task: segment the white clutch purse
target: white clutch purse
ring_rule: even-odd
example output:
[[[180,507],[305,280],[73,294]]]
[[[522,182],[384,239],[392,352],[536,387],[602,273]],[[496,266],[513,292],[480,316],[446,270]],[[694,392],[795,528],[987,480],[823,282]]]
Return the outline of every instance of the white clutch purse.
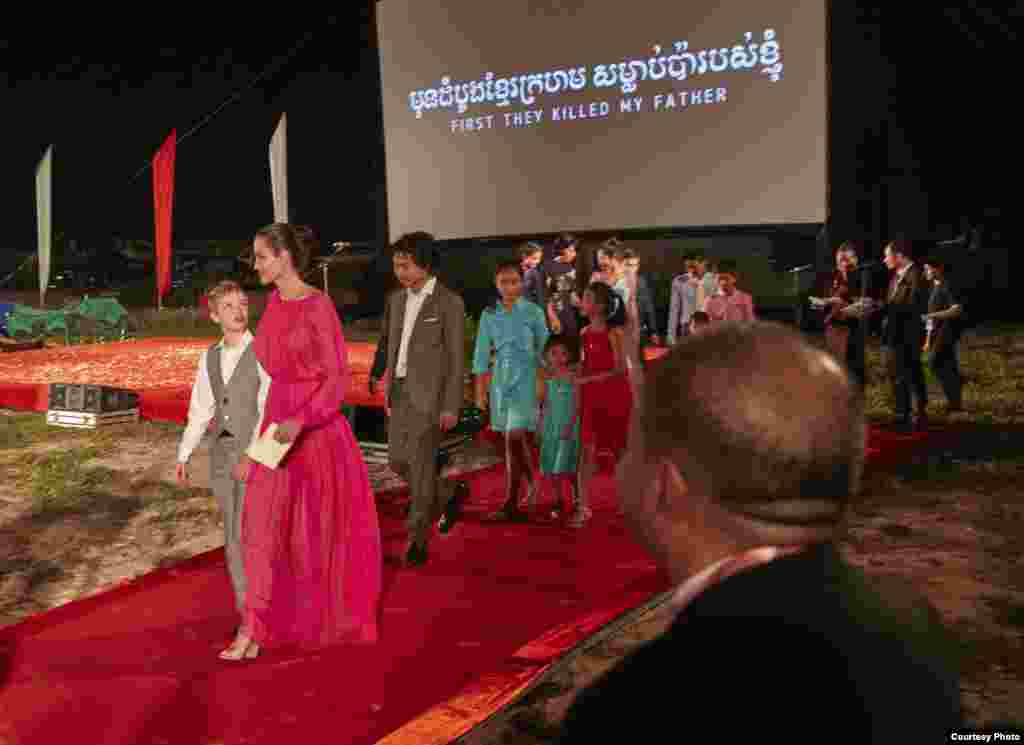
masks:
[[[263,434],[248,449],[247,454],[250,459],[272,469],[276,469],[285,455],[293,445],[294,441],[287,443],[279,443],[273,438],[277,428],[277,423],[271,423]]]

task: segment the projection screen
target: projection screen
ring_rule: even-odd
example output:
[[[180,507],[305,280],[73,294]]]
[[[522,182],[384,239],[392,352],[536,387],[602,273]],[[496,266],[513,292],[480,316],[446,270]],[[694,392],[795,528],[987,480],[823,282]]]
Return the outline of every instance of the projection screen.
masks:
[[[826,13],[824,0],[699,0],[695,2],[566,0],[445,0],[383,0],[377,4],[383,101],[390,238],[424,229],[443,239],[665,226],[742,226],[824,222],[826,218]]]

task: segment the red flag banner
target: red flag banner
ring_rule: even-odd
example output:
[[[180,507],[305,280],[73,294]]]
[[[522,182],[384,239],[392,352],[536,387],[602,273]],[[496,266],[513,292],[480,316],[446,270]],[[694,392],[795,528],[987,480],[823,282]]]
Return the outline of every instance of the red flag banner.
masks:
[[[176,130],[174,129],[154,157],[152,164],[153,174],[157,300],[159,306],[170,288],[172,263],[172,223],[174,184],[174,171],[176,151]]]

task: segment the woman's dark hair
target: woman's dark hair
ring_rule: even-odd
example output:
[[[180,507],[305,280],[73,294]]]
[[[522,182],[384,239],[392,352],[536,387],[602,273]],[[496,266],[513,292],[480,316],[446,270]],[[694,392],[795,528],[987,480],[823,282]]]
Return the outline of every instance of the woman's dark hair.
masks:
[[[558,236],[554,242],[553,249],[555,256],[559,256],[570,246],[578,246],[579,242],[576,237],[567,233]]]
[[[576,292],[582,298],[582,294],[589,285],[591,276],[597,271],[597,258],[596,251],[590,243],[577,244],[577,254],[575,264],[575,274]]]
[[[924,260],[923,264],[930,266],[934,269],[938,269],[944,274],[946,274],[949,267],[948,262],[943,258],[936,256],[930,256]]]
[[[543,352],[545,359],[549,351],[556,346],[562,346],[567,352],[570,362],[574,364],[579,362],[579,347],[578,338],[573,336],[562,334],[556,334],[550,336],[545,344]]]
[[[622,262],[632,259],[637,258],[637,255],[635,251],[622,245],[614,251],[614,257],[617,261]]]
[[[619,326],[624,325],[626,320],[625,311],[625,304],[621,296],[607,284],[603,282],[593,282],[586,290],[593,294],[595,302],[604,309],[605,321],[610,326]]]
[[[618,237],[611,237],[603,242],[601,246],[598,250],[599,253],[603,253],[609,256],[614,255],[616,251],[624,246],[623,242]]]
[[[835,252],[835,254],[846,252],[852,253],[859,258],[864,255],[863,246],[863,242],[856,240],[848,240],[839,245]]]
[[[705,325],[710,324],[710,316],[706,312],[702,311],[695,311],[691,316],[691,321],[696,325]]]
[[[277,256],[285,249],[291,256],[293,266],[301,276],[308,270],[311,259],[313,247],[317,240],[315,232],[312,227],[282,223],[275,223],[258,230],[255,237],[266,239]]]
[[[498,261],[494,273],[495,278],[502,273],[506,271],[513,271],[522,278],[522,269],[519,261],[509,258],[505,258]],[[494,302],[490,309],[496,311],[503,301],[500,292],[497,292]]]
[[[402,254],[409,257],[419,267],[431,273],[435,273],[439,263],[439,253],[434,236],[424,231],[419,231],[402,235],[391,247],[392,255]]]

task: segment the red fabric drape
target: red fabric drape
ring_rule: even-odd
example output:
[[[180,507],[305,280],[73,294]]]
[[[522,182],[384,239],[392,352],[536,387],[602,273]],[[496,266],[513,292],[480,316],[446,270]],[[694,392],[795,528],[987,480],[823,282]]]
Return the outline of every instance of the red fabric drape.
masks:
[[[152,164],[153,168],[153,181],[154,203],[157,300],[162,299],[170,289],[172,261],[172,222],[174,183],[174,171],[176,151],[176,130],[174,129],[154,157]]]

